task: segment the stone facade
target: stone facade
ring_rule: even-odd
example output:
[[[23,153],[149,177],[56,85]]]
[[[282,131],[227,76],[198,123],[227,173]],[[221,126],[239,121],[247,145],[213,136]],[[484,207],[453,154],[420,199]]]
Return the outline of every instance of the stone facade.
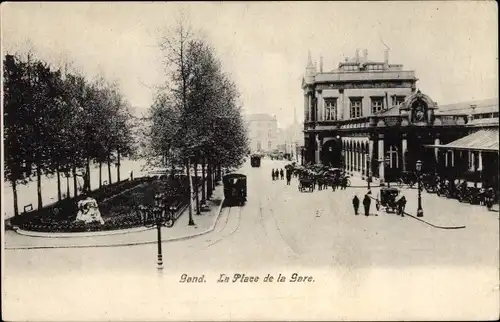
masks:
[[[426,170],[435,168],[438,161],[438,152],[423,147],[428,144],[437,144],[450,142],[462,136],[463,128],[468,121],[466,114],[456,113],[437,113],[437,104],[428,96],[416,89],[417,80],[414,71],[404,70],[402,65],[389,64],[387,51],[383,62],[369,61],[365,50],[365,56],[360,58],[358,52],[355,59],[340,63],[336,70],[329,72],[323,72],[321,63],[319,72],[315,69],[310,57],[302,84],[304,95],[304,124],[305,162],[327,164],[334,167],[343,167],[353,174],[358,174],[364,178],[374,176],[379,178],[382,184],[386,179],[395,180],[404,171],[413,171],[417,160],[421,160]]]
[[[259,152],[270,152],[277,148],[277,132],[278,130],[276,117],[266,114],[251,114],[246,117],[248,131],[250,140],[250,148],[252,153]]]

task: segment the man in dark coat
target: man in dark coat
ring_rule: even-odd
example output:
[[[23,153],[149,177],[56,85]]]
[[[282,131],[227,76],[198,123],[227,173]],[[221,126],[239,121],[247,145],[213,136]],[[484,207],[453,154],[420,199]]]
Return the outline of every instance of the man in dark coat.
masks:
[[[399,215],[403,217],[404,217],[404,212],[406,204],[406,199],[404,195],[397,200],[397,204],[398,214]]]
[[[290,185],[290,183],[292,175],[291,170],[286,169],[288,170],[286,170],[286,175],[287,185]]]
[[[346,177],[342,177],[340,181],[340,184],[341,190],[345,190],[347,186],[347,179]]]
[[[352,201],[353,206],[355,214],[356,215],[358,215],[359,203],[360,203],[359,198],[355,195]]]
[[[370,199],[371,191],[368,191],[367,195],[366,193],[363,200],[363,204],[365,212],[365,216],[369,216],[370,207],[371,203],[371,197]]]
[[[284,178],[284,173],[283,169],[280,169],[280,175],[282,181]]]
[[[272,179],[274,182],[275,178],[275,172],[273,168],[272,170]]]

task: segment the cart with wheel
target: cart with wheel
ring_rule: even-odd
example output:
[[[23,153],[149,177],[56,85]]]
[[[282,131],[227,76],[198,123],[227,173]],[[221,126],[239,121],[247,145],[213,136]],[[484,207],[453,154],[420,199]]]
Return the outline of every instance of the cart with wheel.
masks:
[[[391,212],[396,212],[397,210],[397,204],[396,200],[399,194],[400,194],[400,190],[398,188],[392,187],[384,187],[380,189],[380,197],[377,201],[377,210],[381,207],[385,207],[386,212],[393,211]]]

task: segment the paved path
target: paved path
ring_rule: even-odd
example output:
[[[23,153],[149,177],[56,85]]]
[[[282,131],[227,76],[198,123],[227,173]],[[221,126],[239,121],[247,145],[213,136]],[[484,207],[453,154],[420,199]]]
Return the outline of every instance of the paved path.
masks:
[[[154,228],[142,231],[100,236],[76,237],[65,238],[63,237],[34,237],[22,235],[10,230],[5,232],[5,249],[26,249],[49,248],[99,247],[123,246],[153,243],[157,243],[157,230]],[[202,215],[193,215],[195,226],[189,226],[189,209],[187,208],[171,228],[162,227],[162,240],[163,242],[180,240],[195,237],[209,232],[213,230],[220,213],[223,196],[222,184],[215,189],[211,200],[207,202],[210,207],[210,212],[202,212]]]

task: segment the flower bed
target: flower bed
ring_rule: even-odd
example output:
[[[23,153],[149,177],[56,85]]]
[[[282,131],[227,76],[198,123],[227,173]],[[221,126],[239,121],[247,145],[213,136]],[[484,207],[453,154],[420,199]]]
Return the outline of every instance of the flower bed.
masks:
[[[42,232],[74,232],[103,231],[132,228],[146,225],[137,209],[139,205],[152,205],[154,201],[154,194],[159,192],[168,195],[167,203],[179,205],[187,204],[189,197],[189,187],[187,177],[173,179],[167,178],[156,180],[149,178],[140,178],[119,186],[110,187],[106,190],[88,194],[98,201],[101,214],[105,224],[94,223],[86,224],[74,221],[77,213],[76,203],[79,199],[65,200],[53,206],[38,211],[13,218],[10,224],[24,230]]]

